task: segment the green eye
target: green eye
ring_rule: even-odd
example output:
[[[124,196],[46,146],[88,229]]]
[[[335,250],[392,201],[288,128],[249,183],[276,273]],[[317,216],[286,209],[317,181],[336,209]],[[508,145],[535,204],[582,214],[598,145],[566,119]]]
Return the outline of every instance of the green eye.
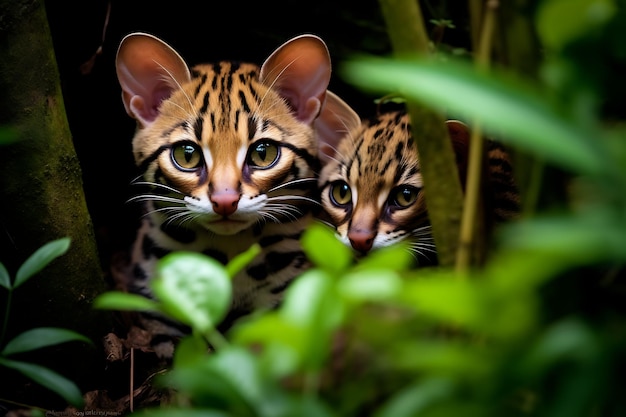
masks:
[[[393,204],[404,208],[408,207],[416,201],[419,194],[419,189],[409,186],[403,186],[395,189],[391,195]]]
[[[267,141],[264,141],[253,144],[249,152],[248,160],[250,165],[260,168],[266,168],[272,165],[276,161],[278,160],[279,154],[279,147],[275,144]]]
[[[343,181],[338,181],[330,185],[330,195],[331,199],[335,204],[340,206],[344,206],[351,203],[352,199],[351,190],[348,184]]]
[[[200,166],[202,162],[202,157],[201,152],[197,146],[193,144],[189,143],[184,143],[175,145],[172,152],[172,159],[174,163],[179,169],[186,170],[192,170]]]

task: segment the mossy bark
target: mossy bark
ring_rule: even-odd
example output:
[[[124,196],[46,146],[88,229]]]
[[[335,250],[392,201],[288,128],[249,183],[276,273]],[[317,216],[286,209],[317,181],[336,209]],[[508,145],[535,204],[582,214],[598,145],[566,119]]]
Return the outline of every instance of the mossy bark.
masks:
[[[45,243],[66,236],[71,238],[70,250],[14,292],[7,333],[8,338],[33,327],[52,326],[73,329],[91,338],[95,346],[67,343],[28,359],[49,367],[84,387],[98,373],[101,338],[109,328],[109,315],[92,309],[92,300],[107,288],[98,255],[92,224],[83,193],[81,168],[74,149],[65,111],[55,57],[43,0],[0,0],[0,125],[10,127],[16,134],[14,143],[0,143],[0,260],[14,277],[18,267],[28,256]],[[31,394],[3,376],[1,384],[10,383],[8,387],[0,386],[1,397],[22,402],[47,397],[36,389]],[[5,291],[0,290],[0,298],[4,303]],[[10,398],[13,391],[18,398]],[[51,405],[38,403],[43,408]]]
[[[457,172],[455,154],[442,116],[421,103],[409,101],[407,106],[411,119],[412,132],[419,152],[426,199],[440,266],[450,266],[454,264],[458,243],[460,222],[463,205],[463,196],[460,182]],[[414,0],[379,0],[394,54],[399,57],[410,55],[429,53],[428,40],[423,23],[423,18],[418,3]]]

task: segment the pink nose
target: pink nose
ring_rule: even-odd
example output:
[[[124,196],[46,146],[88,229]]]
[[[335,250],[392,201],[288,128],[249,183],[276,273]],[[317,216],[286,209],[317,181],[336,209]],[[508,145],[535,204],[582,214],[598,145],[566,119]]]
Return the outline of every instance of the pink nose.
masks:
[[[237,209],[237,207],[240,196],[237,192],[226,191],[225,192],[215,193],[210,196],[211,201],[215,212],[223,216],[228,216],[234,213]]]
[[[366,253],[370,251],[373,245],[373,242],[376,235],[374,232],[367,230],[350,230],[348,233],[348,237],[351,244],[354,249],[362,253]]]

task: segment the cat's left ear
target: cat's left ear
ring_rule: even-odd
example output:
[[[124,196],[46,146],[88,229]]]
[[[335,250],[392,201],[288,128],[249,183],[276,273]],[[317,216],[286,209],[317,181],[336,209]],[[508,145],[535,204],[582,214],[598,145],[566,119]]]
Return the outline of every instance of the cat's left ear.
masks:
[[[120,43],[116,57],[116,70],[118,79],[122,89],[122,97],[127,113],[138,121],[142,128],[154,121],[158,114],[158,109],[162,101],[170,96],[183,83],[190,79],[190,72],[185,62],[174,49],[161,40],[147,33],[136,32],[125,36]]]
[[[348,137],[361,126],[361,122],[360,118],[354,110],[345,102],[335,94],[327,90],[326,98],[319,117],[314,122],[315,129],[318,140],[318,155],[323,165],[330,161],[336,153],[340,142],[344,139]]]
[[[301,35],[290,40],[275,50],[267,59],[261,67],[260,79],[264,84],[277,90],[281,96],[287,100],[299,120],[310,125],[319,116],[325,97],[331,74],[331,64],[329,52],[325,44],[319,37],[312,35]]]

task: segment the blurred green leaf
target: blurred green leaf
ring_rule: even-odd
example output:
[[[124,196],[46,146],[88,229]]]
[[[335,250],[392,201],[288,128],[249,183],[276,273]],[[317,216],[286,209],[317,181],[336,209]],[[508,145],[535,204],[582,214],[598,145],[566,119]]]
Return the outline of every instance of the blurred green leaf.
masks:
[[[18,140],[18,136],[17,132],[14,127],[4,126],[0,126],[0,145],[4,145],[12,143]]]
[[[20,267],[17,272],[15,281],[13,285],[14,289],[18,287],[49,264],[53,260],[62,255],[68,250],[71,242],[70,238],[67,237],[49,242],[45,244],[31,255]]]
[[[392,270],[386,269],[376,269],[370,268],[348,273],[341,278],[337,285],[337,289],[342,296],[350,300],[363,302],[368,301],[377,301],[390,300],[397,296],[402,289],[402,281],[399,275]]]
[[[39,365],[18,361],[7,359],[0,356],[0,366],[4,366],[18,371],[30,379],[61,396],[66,401],[76,407],[81,408],[84,402],[81,392],[73,382],[53,371],[45,367]]]
[[[613,0],[549,0],[541,2],[536,19],[538,32],[544,44],[551,48],[560,49],[572,41],[581,37],[592,29],[597,28],[605,24],[615,15],[617,8]]]
[[[111,291],[98,295],[94,301],[93,306],[98,309],[121,310],[149,311],[156,312],[160,311],[158,304],[154,301],[142,296],[135,294]]]
[[[236,256],[226,265],[226,269],[227,273],[230,277],[234,277],[237,273],[250,263],[261,251],[260,245],[256,244],[251,246],[248,250]]]
[[[208,348],[207,344],[200,336],[194,335],[189,335],[189,336],[182,338],[178,343],[175,350],[173,362],[173,368],[191,367],[195,367],[199,362],[205,358],[208,352]]]
[[[80,341],[92,344],[91,340],[84,336],[76,332],[67,329],[59,328],[44,327],[27,330],[18,335],[8,342],[0,354],[7,355],[35,350],[41,348],[71,341]]]
[[[195,330],[203,334],[213,329],[225,316],[230,306],[232,295],[232,285],[231,280],[224,266],[217,261],[200,253],[190,252],[174,252],[161,259],[157,266],[157,273],[152,285],[156,298],[160,301],[163,311],[179,321],[190,326]]]
[[[359,260],[359,263],[354,267],[354,271],[373,269],[385,269],[385,268],[396,271],[403,271],[409,269],[415,260],[413,255],[408,249],[408,245],[404,242],[400,242],[400,243],[390,246],[378,249],[370,253],[365,257]]]
[[[351,265],[353,257],[350,249],[341,243],[336,237],[333,230],[328,227],[318,223],[314,223],[304,233],[301,240],[301,244],[307,255],[317,267],[325,269],[336,273],[340,273],[344,271]]]
[[[10,276],[6,268],[3,263],[0,262],[0,286],[1,286],[9,290],[11,289],[11,287]]]
[[[336,291],[332,277],[322,270],[314,269],[304,273],[293,282],[286,293],[284,301],[279,312],[284,319],[303,330],[304,347],[308,352],[302,356],[306,365],[311,369],[319,369],[327,353],[327,348],[333,333],[343,321],[345,314],[345,306]]]
[[[405,60],[385,58],[363,57],[346,62],[339,70],[346,80],[364,89],[388,92],[398,92],[446,112],[462,115],[472,122],[477,121],[490,133],[506,132],[499,140],[526,150],[574,172],[603,176],[615,166],[601,139],[602,133],[577,125],[576,120],[564,118],[554,107],[549,105],[539,86],[513,78],[511,74],[500,73],[494,70],[487,74],[478,71],[469,64],[453,60],[443,63],[420,59]]]
[[[431,378],[407,386],[395,395],[378,409],[374,417],[412,417],[420,415],[433,405],[439,403],[448,398],[452,397],[454,390],[454,384],[450,379],[438,378]]]

